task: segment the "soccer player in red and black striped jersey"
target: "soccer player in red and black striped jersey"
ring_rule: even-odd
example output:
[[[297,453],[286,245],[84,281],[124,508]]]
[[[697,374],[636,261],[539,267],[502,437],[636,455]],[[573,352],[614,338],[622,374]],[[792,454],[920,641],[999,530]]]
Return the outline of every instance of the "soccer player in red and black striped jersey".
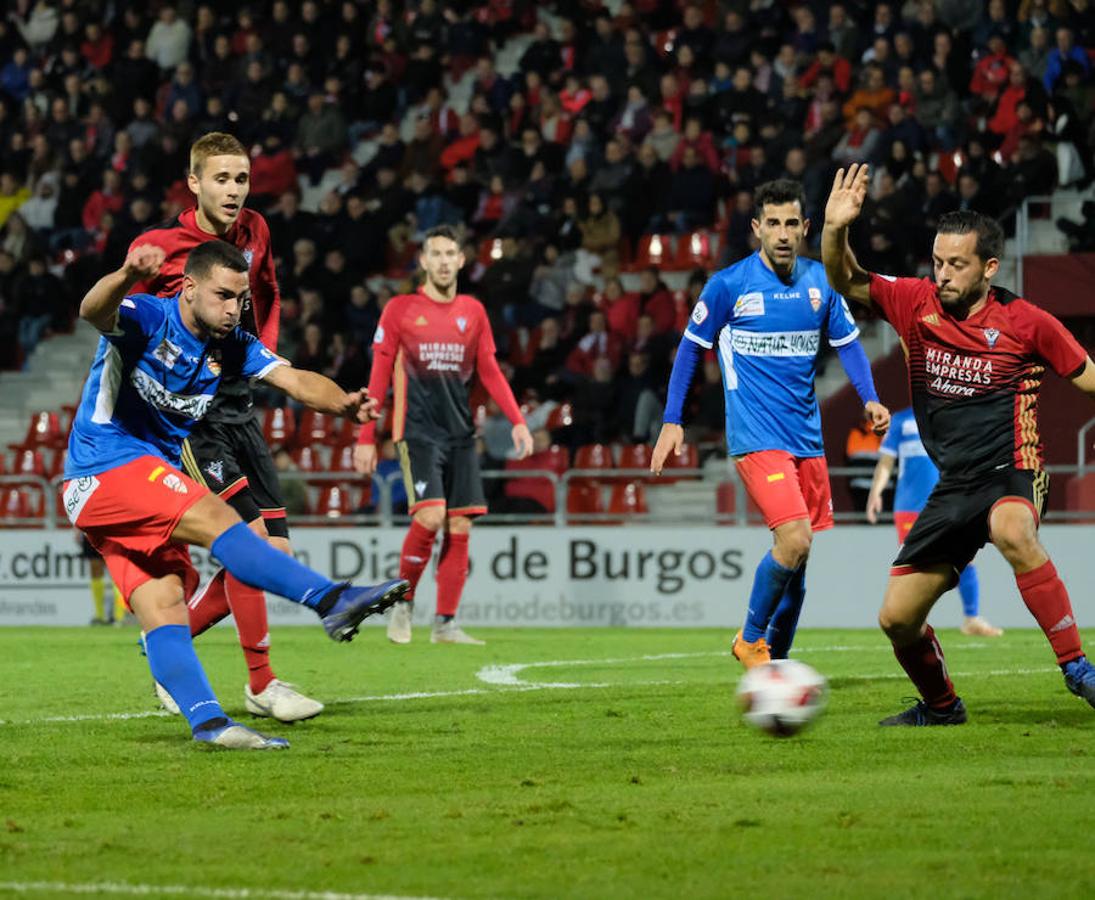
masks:
[[[838,171],[826,211],[821,251],[831,285],[847,298],[874,307],[897,331],[906,352],[914,411],[923,443],[942,475],[895,559],[879,619],[900,663],[923,697],[914,707],[880,722],[884,725],[952,725],[966,722],[966,711],[948,675],[942,651],[927,618],[932,607],[986,542],[992,541],[1012,567],[1021,596],[1051,644],[1069,690],[1095,706],[1095,667],[1085,657],[1067,591],[1037,535],[1048,487],[1038,417],[1038,394],[1047,367],[1095,400],[1095,363],[1058,320],[1028,301],[991,284],[1005,244],[999,223],[974,212],[957,212],[941,216],[933,248],[934,279],[900,278],[869,273],[860,267],[848,243],[847,229],[860,213],[868,185],[867,165]]]
[[[413,585],[407,600],[394,605],[388,628],[388,638],[399,645],[410,642],[413,591],[429,561],[437,532],[445,529],[437,573],[437,607],[431,638],[434,643],[483,643],[467,635],[453,622],[467,576],[469,534],[473,519],[487,512],[475,443],[475,429],[468,398],[470,380],[475,373],[511,423],[513,441],[520,459],[532,453],[532,438],[512,392],[495,358],[495,343],[486,312],[478,299],[457,293],[457,276],[465,261],[453,228],[440,226],[428,231],[419,260],[426,277],[417,293],[393,297],[385,307],[375,334],[369,394],[383,404],[390,383],[393,388],[393,435],[399,451],[412,521],[402,549],[399,575]],[[377,467],[376,422],[362,426],[354,456],[357,471],[371,475]]]
[[[262,214],[244,207],[250,188],[250,159],[243,145],[232,135],[216,131],[200,137],[191,148],[188,182],[197,204],[166,224],[144,231],[130,246],[153,245],[164,249],[165,258],[156,277],[133,287],[133,293],[176,294],[181,289],[184,264],[192,248],[217,237],[239,248],[250,265],[250,297],[243,310],[239,326],[257,336],[267,348],[276,353],[279,329],[280,300],[268,226]],[[290,552],[285,511],[274,464],[255,414],[249,382],[239,377],[225,377],[205,418],[197,424],[182,449],[186,473],[228,502],[253,529],[283,552]],[[190,600],[189,613],[192,635],[196,636],[232,613],[249,672],[244,701],[249,712],[289,722],[314,717],[324,706],[277,679],[269,663],[270,642],[265,595],[221,570]],[[163,692],[160,699],[171,709]]]

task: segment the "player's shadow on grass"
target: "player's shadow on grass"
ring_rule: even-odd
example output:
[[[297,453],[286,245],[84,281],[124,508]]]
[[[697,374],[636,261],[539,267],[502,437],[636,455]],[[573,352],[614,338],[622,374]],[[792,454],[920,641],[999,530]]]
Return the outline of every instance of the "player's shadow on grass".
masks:
[[[970,721],[979,725],[1001,724],[1005,725],[1026,726],[1032,729],[1080,729],[1090,731],[1095,713],[1087,704],[1081,701],[1066,705],[1032,704],[1025,705],[1002,701],[998,703],[982,703],[970,709]]]

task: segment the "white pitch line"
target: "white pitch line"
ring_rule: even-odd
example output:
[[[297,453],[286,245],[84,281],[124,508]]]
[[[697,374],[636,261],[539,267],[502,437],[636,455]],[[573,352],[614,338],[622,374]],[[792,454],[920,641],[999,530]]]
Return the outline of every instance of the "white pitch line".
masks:
[[[20,894],[43,893],[80,895],[87,894],[138,896],[177,896],[203,898],[215,900],[301,900],[437,900],[437,898],[402,896],[404,895],[347,893],[326,891],[304,891],[263,888],[214,888],[184,885],[167,885],[135,884],[120,882],[69,883],[63,882],[10,882],[0,882],[0,891]]]

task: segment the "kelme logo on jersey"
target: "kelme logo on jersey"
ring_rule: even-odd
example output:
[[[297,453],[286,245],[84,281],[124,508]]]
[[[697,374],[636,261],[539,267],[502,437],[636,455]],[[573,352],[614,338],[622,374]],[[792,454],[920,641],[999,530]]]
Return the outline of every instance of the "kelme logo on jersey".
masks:
[[[1000,334],[999,330],[992,328],[985,328],[983,331],[989,350],[993,349],[999,338]]]
[[[812,308],[816,313],[820,308],[822,301],[821,292],[819,288],[815,287],[808,287],[808,292],[809,300]]]
[[[698,325],[702,324],[705,321],[709,314],[708,309],[704,301],[699,300],[693,309],[691,315],[692,322]]]

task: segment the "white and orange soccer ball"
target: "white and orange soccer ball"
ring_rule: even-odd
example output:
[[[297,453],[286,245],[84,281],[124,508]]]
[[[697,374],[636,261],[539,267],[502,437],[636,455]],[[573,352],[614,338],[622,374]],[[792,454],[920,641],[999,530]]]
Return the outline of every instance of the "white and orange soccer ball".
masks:
[[[827,697],[827,682],[823,676],[807,664],[792,659],[779,659],[748,670],[738,684],[737,697],[745,722],[769,735],[785,737],[798,733],[818,717],[824,709]]]

